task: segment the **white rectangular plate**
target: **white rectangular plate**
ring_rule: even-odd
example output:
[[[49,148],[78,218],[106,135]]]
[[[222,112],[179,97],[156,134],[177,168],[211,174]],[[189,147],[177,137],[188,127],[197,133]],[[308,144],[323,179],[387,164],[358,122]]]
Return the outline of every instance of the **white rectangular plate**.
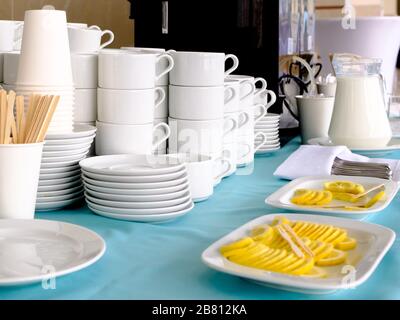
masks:
[[[359,221],[327,216],[308,215],[300,214],[273,214],[263,216],[251,221],[227,235],[213,244],[202,253],[202,261],[211,268],[225,273],[244,278],[265,286],[291,291],[312,294],[332,293],[338,290],[357,287],[363,283],[370,277],[394,242],[396,236],[393,230],[375,224]],[[348,251],[347,264],[341,266],[324,268],[328,273],[328,278],[320,279],[307,278],[299,276],[293,276],[246,267],[230,262],[221,255],[219,251],[220,247],[244,237],[255,227],[262,224],[270,224],[276,216],[284,216],[293,221],[304,221],[327,224],[333,225],[347,230],[350,237],[355,238],[358,243],[356,249]]]
[[[266,198],[266,204],[279,208],[295,211],[312,212],[338,216],[355,219],[362,219],[373,213],[379,212],[385,209],[391,202],[399,190],[399,184],[394,181],[370,177],[339,176],[335,176],[312,176],[299,178],[290,182]],[[326,208],[294,205],[290,200],[297,189],[311,189],[324,190],[323,182],[334,181],[343,181],[343,180],[362,184],[366,190],[381,184],[385,184],[386,199],[384,201],[380,201],[370,208],[362,211],[352,211],[340,209]],[[328,205],[348,205],[350,204],[340,201],[334,200]]]

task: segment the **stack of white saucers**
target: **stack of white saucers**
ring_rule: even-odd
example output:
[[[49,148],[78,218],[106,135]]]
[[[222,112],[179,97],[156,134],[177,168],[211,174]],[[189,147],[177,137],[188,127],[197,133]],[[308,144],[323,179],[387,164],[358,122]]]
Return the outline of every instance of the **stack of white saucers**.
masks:
[[[66,133],[51,133],[47,134],[43,151],[39,183],[36,206],[36,211],[49,211],[58,210],[71,205],[83,199],[83,187],[79,162],[86,158],[95,136],[96,128],[91,126],[81,126],[77,125],[72,132]]]
[[[272,153],[278,151],[280,147],[279,128],[280,114],[275,114],[269,113],[255,125],[255,134],[261,132],[265,134],[267,138],[267,142],[255,153],[257,154],[263,154]],[[258,144],[260,142],[261,138],[255,138],[255,144]]]
[[[171,220],[186,214],[194,207],[190,192],[186,166],[175,159],[162,155],[112,155],[89,158],[80,162],[85,189],[86,202],[91,210],[99,215],[111,218],[140,222],[159,222]]]

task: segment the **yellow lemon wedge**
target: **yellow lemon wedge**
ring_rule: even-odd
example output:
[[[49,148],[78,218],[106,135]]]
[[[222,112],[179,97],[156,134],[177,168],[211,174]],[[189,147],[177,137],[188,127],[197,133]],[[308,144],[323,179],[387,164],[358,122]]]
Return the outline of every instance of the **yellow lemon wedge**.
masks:
[[[325,278],[328,276],[326,271],[322,268],[314,266],[308,273],[300,275],[303,277],[310,278]]]
[[[341,242],[337,243],[335,247],[340,250],[346,251],[354,249],[357,245],[357,243],[356,239],[348,237],[346,239]]]
[[[335,266],[341,264],[345,262],[347,257],[347,253],[343,251],[335,249],[333,249],[331,253],[327,256],[315,262],[319,266]]]
[[[360,200],[360,198],[357,198],[355,194],[343,192],[333,192],[332,195],[333,195],[333,199],[346,202],[354,203]]]
[[[297,275],[301,275],[306,274],[310,272],[314,266],[314,259],[312,258],[309,258],[305,259],[303,264],[299,267],[291,271],[290,270],[290,274]]]
[[[250,235],[253,239],[255,241],[260,241],[272,235],[273,231],[272,227],[271,227],[267,224],[266,224],[255,227],[251,232]]]
[[[248,246],[254,243],[253,239],[249,237],[247,237],[242,239],[241,239],[228,245],[226,245],[220,248],[220,252],[223,253],[232,250],[243,248]]]
[[[376,204],[378,202],[382,200],[383,200],[384,196],[385,196],[385,192],[383,191],[378,192],[375,196],[371,198],[365,206],[366,208],[370,208]]]
[[[325,190],[333,192],[341,193],[345,193],[358,194],[365,192],[365,188],[360,184],[355,183],[350,181],[334,181],[332,182],[326,182],[324,185]]]

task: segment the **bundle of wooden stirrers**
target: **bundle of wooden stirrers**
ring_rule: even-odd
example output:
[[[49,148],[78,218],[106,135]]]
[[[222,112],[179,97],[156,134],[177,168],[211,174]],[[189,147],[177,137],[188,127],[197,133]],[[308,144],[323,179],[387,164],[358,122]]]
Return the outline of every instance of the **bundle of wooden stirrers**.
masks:
[[[43,142],[49,126],[59,101],[61,97],[48,95],[44,96],[34,94],[30,96],[27,112],[25,114],[24,100],[24,96],[16,96],[15,91],[9,91],[8,93],[4,90],[0,90],[0,144],[23,144]]]

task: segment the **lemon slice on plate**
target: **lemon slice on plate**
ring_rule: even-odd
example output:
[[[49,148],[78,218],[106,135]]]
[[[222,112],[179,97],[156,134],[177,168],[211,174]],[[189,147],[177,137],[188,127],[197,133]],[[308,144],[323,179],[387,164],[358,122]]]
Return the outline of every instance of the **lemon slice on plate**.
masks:
[[[345,262],[347,257],[347,253],[343,251],[335,249],[333,249],[331,253],[327,256],[326,257],[319,260],[315,263],[319,266],[335,266],[341,264]]]
[[[337,242],[336,247],[337,249],[346,251],[354,249],[356,247],[357,243],[356,239],[348,237],[343,241],[338,243]]]
[[[311,278],[325,278],[328,276],[326,271],[323,269],[315,266],[306,274],[301,275],[302,277]]]
[[[328,182],[324,183],[324,188],[328,191],[341,193],[345,193],[358,194],[365,192],[365,191],[364,187],[360,184],[355,183],[350,181],[335,181],[331,182]]]

